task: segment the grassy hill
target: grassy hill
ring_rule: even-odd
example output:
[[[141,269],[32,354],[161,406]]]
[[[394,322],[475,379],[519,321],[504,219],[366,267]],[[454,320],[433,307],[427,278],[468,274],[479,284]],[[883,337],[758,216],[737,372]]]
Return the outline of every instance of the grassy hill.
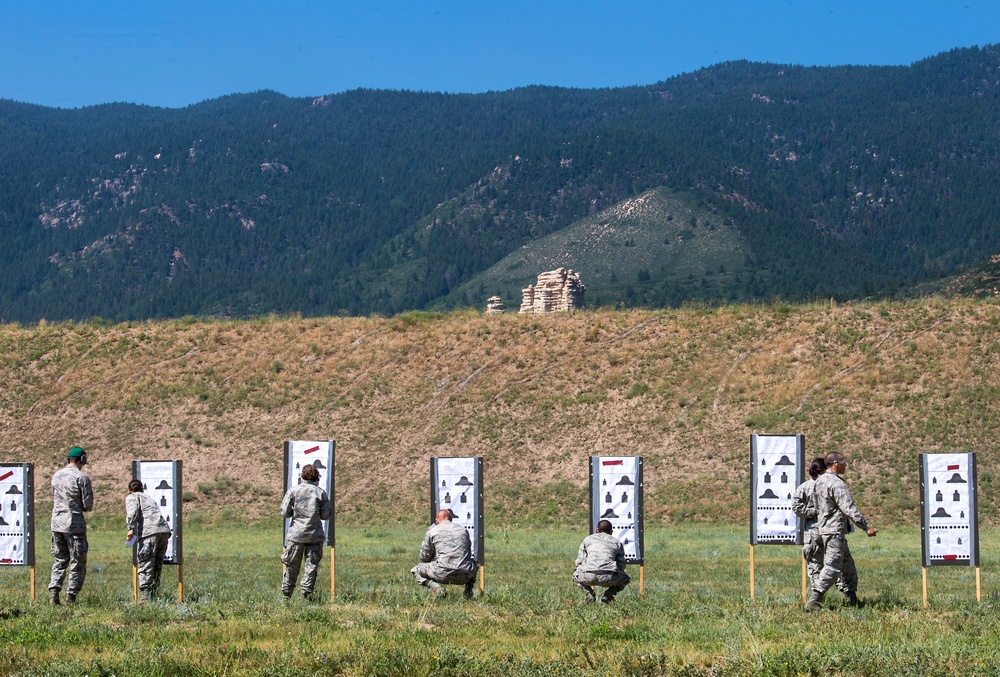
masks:
[[[514,311],[519,307],[522,288],[534,283],[538,273],[562,267],[579,271],[587,288],[588,305],[614,305],[626,297],[632,306],[637,298],[658,290],[676,291],[677,302],[684,298],[692,298],[698,285],[705,288],[705,295],[717,298],[724,281],[741,272],[748,252],[737,231],[721,217],[690,196],[661,188],[656,188],[581,220],[566,228],[527,244],[457,289],[451,297],[480,306],[486,297],[498,293]],[[703,282],[704,276],[714,282],[710,285]]]
[[[339,520],[419,524],[426,516],[427,459],[431,456],[484,455],[489,520],[493,523],[578,524],[586,518],[587,457],[592,454],[640,454],[646,458],[647,516],[652,523],[705,520],[741,523],[748,518],[746,466],[750,433],[804,433],[809,456],[839,449],[853,460],[848,476],[862,510],[882,524],[918,521],[917,453],[933,451],[979,451],[982,519],[995,521],[1000,412],[1000,311],[993,300],[934,299],[898,303],[734,306],[641,312],[590,311],[554,316],[409,313],[391,318],[270,318],[237,322],[183,320],[109,325],[71,323],[0,327],[0,459],[36,462],[42,488],[74,443],[88,448],[100,512],[120,512],[131,459],[184,459],[187,511],[241,518],[274,513],[281,496],[281,440],[333,438],[337,443],[337,497]]]

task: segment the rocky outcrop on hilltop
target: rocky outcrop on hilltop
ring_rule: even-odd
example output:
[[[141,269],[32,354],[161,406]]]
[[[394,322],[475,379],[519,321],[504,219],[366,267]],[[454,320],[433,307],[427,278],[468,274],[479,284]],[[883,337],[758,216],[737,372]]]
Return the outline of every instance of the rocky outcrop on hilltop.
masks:
[[[530,285],[522,291],[522,302],[519,313],[543,314],[557,312],[569,311],[583,308],[585,288],[578,273],[570,269],[559,268],[553,271],[542,273],[538,276],[536,285]]]

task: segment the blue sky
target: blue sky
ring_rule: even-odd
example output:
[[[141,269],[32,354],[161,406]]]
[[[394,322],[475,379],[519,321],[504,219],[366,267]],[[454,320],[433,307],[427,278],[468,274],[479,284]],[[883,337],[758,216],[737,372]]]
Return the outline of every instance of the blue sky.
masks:
[[[0,72],[0,98],[61,107],[75,107],[117,101],[177,107],[232,93],[271,89],[293,96],[317,96],[361,87],[474,93],[537,84],[587,88],[649,84],[723,61],[740,59],[807,65],[871,64],[904,65],[956,47],[1000,43],[1000,2],[932,0],[760,0],[637,0],[388,1],[292,0],[285,2],[250,0],[135,0],[129,3],[104,0],[0,0],[0,37],[4,46]]]

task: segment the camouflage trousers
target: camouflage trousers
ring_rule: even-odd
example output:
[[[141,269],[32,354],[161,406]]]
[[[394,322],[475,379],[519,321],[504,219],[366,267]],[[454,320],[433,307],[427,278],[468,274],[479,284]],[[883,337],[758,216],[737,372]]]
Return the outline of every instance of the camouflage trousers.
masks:
[[[139,539],[136,554],[138,582],[138,588],[147,597],[159,587],[160,580],[163,567],[163,563],[171,533],[158,533]]]
[[[820,541],[820,536],[813,532],[808,531],[804,534],[803,551],[803,557],[805,561],[810,582],[813,587],[815,587],[824,564],[824,550]],[[849,587],[843,576],[838,579],[836,584],[839,590],[845,593],[849,591]]]
[[[89,548],[86,533],[72,533],[52,532],[52,554],[54,559],[49,586],[49,590],[61,591],[68,568],[69,572],[69,579],[66,592],[68,596],[74,597],[78,595],[83,586],[86,577],[87,557]]]
[[[843,593],[855,593],[857,589],[858,579],[855,563],[849,549],[846,537],[842,534],[822,535],[815,536],[822,553],[823,566],[813,582],[813,589],[820,593],[824,593],[836,584]]]
[[[475,567],[468,571],[461,569],[457,570],[453,569],[446,569],[434,562],[427,563],[421,563],[412,568],[410,572],[414,577],[417,583],[425,586],[431,581],[441,584],[464,584],[470,581],[475,581],[477,573]]]
[[[311,595],[314,590],[319,565],[322,559],[323,543],[302,543],[290,542],[282,555],[281,560],[285,566],[282,584],[282,592],[286,597],[291,596],[297,580],[303,560],[305,561],[304,573],[301,582],[301,590],[304,595]]]
[[[613,599],[617,593],[621,592],[630,582],[630,578],[627,573],[623,571],[611,573],[600,573],[586,572],[578,569],[574,571],[573,580],[581,589],[590,594],[594,594],[593,586],[606,587],[607,591],[604,596]]]

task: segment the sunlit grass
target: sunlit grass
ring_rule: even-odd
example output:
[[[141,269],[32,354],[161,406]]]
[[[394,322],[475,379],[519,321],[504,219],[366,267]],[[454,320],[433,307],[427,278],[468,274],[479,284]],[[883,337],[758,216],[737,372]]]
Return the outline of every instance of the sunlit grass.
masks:
[[[861,608],[844,608],[839,593],[830,593],[825,612],[809,616],[802,611],[798,551],[792,546],[761,546],[756,549],[756,600],[749,595],[749,548],[745,528],[713,526],[648,530],[645,599],[639,599],[637,566],[632,568],[633,583],[614,606],[582,605],[582,595],[569,580],[582,531],[563,529],[499,529],[488,534],[485,597],[464,601],[456,587],[446,600],[435,601],[408,576],[422,533],[419,529],[374,526],[338,529],[336,599],[329,602],[329,551],[325,556],[319,577],[320,602],[280,598],[280,524],[191,526],[185,538],[184,603],[176,602],[176,568],[167,567],[159,599],[148,605],[132,604],[129,550],[121,546],[121,528],[110,519],[91,529],[90,572],[79,606],[53,608],[44,603],[50,556],[39,551],[39,600],[29,604],[26,569],[0,569],[0,674],[347,674],[351,675],[414,674],[876,674],[890,671],[903,675],[995,673],[1000,667],[997,643],[1000,574],[994,573],[999,532],[982,534],[984,601],[975,602],[974,569],[942,568],[930,570],[931,609],[922,609],[918,534],[913,530],[882,531],[876,539],[851,538],[861,577]]]

